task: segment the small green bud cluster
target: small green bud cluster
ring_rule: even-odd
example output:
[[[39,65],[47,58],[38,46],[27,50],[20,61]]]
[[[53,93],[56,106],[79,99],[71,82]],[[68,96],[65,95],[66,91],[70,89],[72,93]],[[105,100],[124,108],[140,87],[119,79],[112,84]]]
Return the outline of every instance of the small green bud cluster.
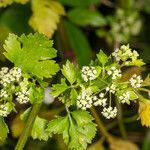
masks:
[[[119,43],[120,42],[127,42],[131,36],[136,36],[140,31],[141,25],[141,21],[139,19],[137,12],[133,11],[131,12],[127,12],[122,9],[118,9],[114,18],[112,18],[111,26],[111,30],[110,32],[113,38],[116,39],[116,36]]]
[[[138,61],[139,53],[138,55],[137,51],[133,50],[133,52],[130,47],[128,46],[130,45],[123,45],[119,48],[121,49],[117,49],[112,53],[112,57],[113,55],[118,63],[121,61],[126,63],[124,64],[126,65],[130,65],[131,63],[136,61],[137,59]]]

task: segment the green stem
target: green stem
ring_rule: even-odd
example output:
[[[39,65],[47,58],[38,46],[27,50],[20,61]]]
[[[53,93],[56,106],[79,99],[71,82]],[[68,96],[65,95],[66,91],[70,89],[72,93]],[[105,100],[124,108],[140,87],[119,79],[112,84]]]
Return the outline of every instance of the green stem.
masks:
[[[150,90],[145,88],[139,88],[140,91],[144,91],[145,92],[150,93]]]
[[[101,135],[102,133],[104,137],[105,136],[108,140],[111,136],[107,131],[104,124],[103,123],[100,118],[95,108],[93,107],[90,109],[92,114],[95,119],[95,121],[97,124],[98,128],[100,132]]]
[[[118,114],[117,115],[119,128],[123,138],[126,139],[127,139],[127,135],[126,132],[123,121],[122,114],[122,109],[120,104],[116,99],[117,110],[118,108]]]
[[[37,104],[33,105],[32,109],[28,118],[26,122],[27,122],[21,135],[15,148],[15,150],[23,150],[24,147],[30,134],[30,132],[32,128],[34,122],[38,112],[40,108],[40,104]]]

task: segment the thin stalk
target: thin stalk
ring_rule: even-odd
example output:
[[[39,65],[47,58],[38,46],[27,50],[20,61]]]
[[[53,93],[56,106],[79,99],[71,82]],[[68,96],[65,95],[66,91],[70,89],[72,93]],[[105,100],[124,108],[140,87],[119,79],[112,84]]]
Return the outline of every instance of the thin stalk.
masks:
[[[144,91],[145,92],[150,93],[150,90],[145,88],[139,88],[140,91]]]
[[[40,108],[40,104],[37,104],[33,105],[32,109],[28,118],[26,122],[26,124],[22,133],[15,148],[15,150],[23,150],[24,147],[30,134],[30,132],[32,128],[34,122],[38,112]]]
[[[90,109],[92,114],[95,119],[95,121],[97,124],[98,128],[100,132],[99,131],[100,135],[101,135],[101,134],[107,138],[108,140],[111,136],[107,131],[104,124],[103,123],[100,118],[95,108],[93,107]]]
[[[116,103],[118,111],[117,117],[118,121],[119,128],[123,138],[126,139],[127,139],[127,135],[124,125],[122,115],[122,108],[118,101],[116,99]]]

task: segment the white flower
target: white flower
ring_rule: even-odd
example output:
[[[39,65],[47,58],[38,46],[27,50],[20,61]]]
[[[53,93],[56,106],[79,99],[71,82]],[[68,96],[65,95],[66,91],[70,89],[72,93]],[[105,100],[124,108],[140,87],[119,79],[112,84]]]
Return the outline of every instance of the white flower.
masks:
[[[13,68],[9,70],[7,67],[3,67],[2,69],[1,67],[0,76],[0,84],[4,87],[8,86],[10,83],[17,81],[17,83],[20,79],[21,75],[21,69],[16,67]]]
[[[129,80],[132,87],[135,88],[140,88],[142,85],[143,80],[142,79],[140,75],[138,77],[135,73],[130,79],[131,80]]]
[[[7,117],[10,112],[9,112],[7,107],[3,104],[0,104],[0,116],[5,117]]]
[[[82,71],[82,77],[85,82],[88,82],[89,80],[93,80],[97,77],[96,74],[97,76],[97,72],[95,68],[95,67],[83,66]]]
[[[114,80],[121,77],[122,76],[121,71],[122,70],[118,69],[114,66],[110,68],[107,72],[108,75],[112,75],[112,79]]]
[[[95,100],[93,96],[93,105],[96,106],[101,106],[105,107],[107,104],[107,98],[104,98],[105,94],[104,93],[100,93],[99,95],[99,99],[97,96],[97,100],[96,98]]]
[[[86,109],[91,107],[93,102],[92,97],[93,99],[92,95],[92,91],[90,91],[89,89],[87,90],[82,91],[78,97],[77,98],[77,107],[82,109],[86,110]],[[95,98],[96,100],[96,97]]]
[[[109,92],[114,94],[116,91],[116,86],[113,82],[113,84],[107,87],[106,86],[106,91],[110,91]]]
[[[21,82],[20,82],[19,86],[20,84],[20,91],[16,93],[17,97],[16,100],[21,104],[29,102],[30,99],[29,98],[30,93],[28,88],[30,87],[28,87],[29,83],[27,78],[23,78],[25,79]]]
[[[3,98],[7,98],[8,96],[7,90],[6,92],[4,89],[1,89],[0,93],[0,97]]]
[[[117,108],[116,107],[112,108],[110,105],[108,108],[104,108],[102,112],[101,112],[104,117],[108,119],[113,118],[115,118],[117,114]]]
[[[124,104],[125,103],[130,104],[130,96],[129,92],[127,92],[123,93],[121,96],[117,97],[119,98],[119,102]]]

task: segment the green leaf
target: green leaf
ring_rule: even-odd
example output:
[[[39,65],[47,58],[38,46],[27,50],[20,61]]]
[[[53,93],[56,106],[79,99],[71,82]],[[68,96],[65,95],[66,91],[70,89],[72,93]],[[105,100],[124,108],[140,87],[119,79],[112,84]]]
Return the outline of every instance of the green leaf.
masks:
[[[131,65],[140,67],[144,65],[145,65],[145,64],[142,59],[138,59],[136,60],[135,60],[129,63],[129,65],[130,65],[133,66]]]
[[[92,11],[85,8],[76,8],[74,9],[70,9],[72,10],[68,12],[68,16],[71,21],[76,24],[81,26],[85,26],[89,25],[97,27],[102,26],[106,24],[106,22],[104,18],[100,13],[96,11]]]
[[[65,65],[63,65],[63,69],[62,70],[61,69],[62,73],[70,83],[71,85],[75,82],[77,77],[76,76],[76,70],[73,68],[75,68],[73,64],[68,60],[67,61]]]
[[[90,144],[92,140],[96,133],[96,125],[92,122],[93,118],[92,117],[87,111],[79,110],[77,111],[75,111],[71,113],[72,115],[75,120],[75,122],[71,121],[70,124],[69,135],[70,133],[70,139],[71,139],[69,144],[68,145],[69,149],[76,150],[82,150],[87,149],[87,144]]]
[[[24,111],[20,116],[20,119],[24,121],[25,122],[26,122],[28,118],[31,111],[31,107],[30,107]]]
[[[76,121],[79,126],[84,126],[86,124],[91,123],[92,119],[93,120],[95,119],[89,114],[90,113],[84,110],[76,110],[78,111],[74,111],[71,113],[73,117]]]
[[[74,150],[84,150],[87,148],[87,144],[91,143],[92,140],[96,133],[96,125],[92,122],[93,118],[88,112],[80,110],[76,111],[74,111],[69,114],[65,117],[60,117],[49,122],[47,130],[48,131],[50,135],[55,134],[63,134],[63,138],[69,149]]]
[[[42,33],[46,35],[47,37],[52,38],[53,35],[55,30],[57,29],[57,24],[59,23],[60,19],[61,16],[65,14],[65,12],[64,8],[58,1],[52,0],[33,0],[32,2],[31,0],[32,6],[32,11],[33,13],[29,21],[29,25],[35,30],[33,31],[39,31],[37,32]]]
[[[85,6],[83,7],[88,6],[89,6],[93,4],[97,4],[100,3],[100,0],[58,0],[63,4],[69,6],[81,6],[79,7],[83,6],[81,7]]]
[[[59,69],[58,63],[57,65],[54,60],[51,60],[51,59],[56,57],[56,51],[53,47],[52,49],[53,43],[52,41],[51,41],[43,35],[41,34],[35,33],[37,34],[30,34],[27,36],[23,35],[20,37],[15,36],[17,35],[12,34],[11,33],[6,41],[5,40],[4,48],[6,51],[4,54],[6,57],[18,67],[20,67],[24,72],[29,73],[38,77],[41,78],[45,77],[48,78],[52,77],[53,74],[54,76]]]
[[[64,22],[66,33],[67,31],[67,36],[71,47],[75,53],[75,54],[77,58],[78,63],[82,66],[82,65],[86,65],[89,64],[92,54],[92,52],[91,47],[86,37],[80,28],[79,28],[70,22],[66,21],[67,22]]]
[[[52,96],[57,97],[62,93],[69,88],[65,81],[65,79],[62,79],[61,82],[61,84],[53,84],[51,90],[52,88],[51,94]]]
[[[100,51],[97,55],[97,57],[99,61],[102,65],[102,66],[106,66],[105,65],[108,61],[109,58],[108,57],[101,49]]]
[[[31,135],[33,138],[33,139],[37,139],[47,141],[49,137],[49,135],[47,131],[46,130],[46,126],[47,128],[48,121],[37,116],[34,123],[32,128]]]
[[[47,126],[47,131],[48,131],[50,136],[52,136],[52,134],[63,134],[63,138],[66,144],[67,143],[69,142],[69,137],[68,133],[69,123],[68,116],[65,117],[60,117],[49,122]]]
[[[32,87],[30,90],[30,96],[29,97],[31,104],[35,104],[40,103],[43,101],[44,97],[44,89],[40,87]]]
[[[9,130],[7,124],[5,122],[3,117],[0,117],[0,142],[4,142],[6,140],[7,136],[7,135],[9,132]]]
[[[130,99],[130,100],[134,100],[138,98],[137,94],[133,91],[128,91]]]
[[[76,90],[74,88],[72,89],[71,90],[70,95],[71,103],[72,105],[76,105],[76,102],[78,94]]]

